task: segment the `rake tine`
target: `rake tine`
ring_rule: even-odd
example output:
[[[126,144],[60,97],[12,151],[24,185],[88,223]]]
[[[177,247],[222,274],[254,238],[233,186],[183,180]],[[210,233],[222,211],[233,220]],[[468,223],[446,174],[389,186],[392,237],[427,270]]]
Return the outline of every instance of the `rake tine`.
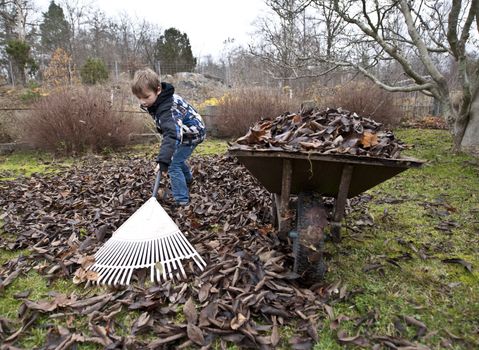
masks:
[[[163,277],[166,282],[167,279],[167,273],[166,269],[168,268],[167,264],[163,263],[165,262],[165,257],[163,247],[163,239],[164,238],[160,239],[160,248],[159,246],[160,254],[160,260],[162,263],[162,271]]]
[[[148,258],[152,255],[150,254],[151,246],[152,241],[148,241],[147,240],[145,250],[145,255],[144,253],[142,264],[144,267],[148,267],[149,265]]]
[[[114,258],[115,258],[115,251],[116,251],[126,242],[122,241],[108,241],[95,255],[95,261],[100,264],[108,264],[108,261]]]
[[[180,250],[183,258],[187,258],[191,256],[191,254],[182,243],[179,239],[179,237],[181,234],[182,233],[178,232],[173,235],[172,236],[175,246],[179,252]]]
[[[128,285],[130,282],[132,276],[133,270],[134,272],[134,267],[133,267],[129,269],[129,271],[127,279],[125,283],[125,285]]]
[[[138,242],[135,242],[129,246],[133,247],[132,248],[128,250],[128,253],[123,255],[122,257],[117,264],[115,264],[118,269],[118,272],[120,272],[134,260],[138,250],[139,250],[139,246]],[[109,280],[108,279],[108,284],[113,285],[115,286],[116,280],[114,284],[114,278],[117,273],[113,273]],[[113,265],[112,268],[114,268]]]
[[[94,265],[90,267],[91,270],[97,272],[98,278],[96,281],[96,284],[99,285],[101,280],[102,280],[102,275],[103,267]]]
[[[184,247],[193,255],[198,255],[198,254],[194,248],[191,244],[186,238],[183,234],[178,236],[180,237],[179,238],[182,242]]]
[[[107,261],[103,262],[104,274],[103,272],[101,277],[102,277],[99,281],[100,283],[103,282],[106,284],[108,284],[107,280],[111,277],[111,275],[115,273],[115,269],[111,266],[115,266],[116,262],[122,258],[121,254],[119,255],[113,255],[110,257],[112,258]],[[121,249],[126,248],[126,250],[129,246],[124,243],[126,242],[120,242],[119,248]]]
[[[170,250],[173,257],[174,267],[175,265],[176,276],[179,281],[183,277],[179,274],[185,274],[183,268],[181,260],[183,259],[180,252],[179,254],[177,250],[176,249],[172,235],[168,237],[169,242]]]
[[[180,239],[183,241],[184,245],[190,249],[193,253],[193,258],[200,269],[202,272],[206,266],[206,263],[196,251],[192,246],[188,240],[182,235],[180,235]]]
[[[149,260],[147,263],[150,268],[150,279],[153,284],[154,282],[154,273],[155,263],[153,251],[154,247],[155,241],[150,241],[148,247],[148,254]]]
[[[176,234],[175,234],[171,236],[170,235],[170,239],[173,244],[173,248],[175,249],[175,256],[178,257],[177,263],[178,263],[180,268],[183,279],[186,279],[186,273],[183,267],[182,263],[182,259],[185,259],[187,256],[183,253],[185,252],[180,251],[180,248],[179,248],[175,238],[176,236]]]
[[[130,252],[135,250],[136,245],[127,245],[128,242],[124,242],[120,249],[126,249],[127,254],[117,254],[117,257],[108,263],[107,268],[107,277],[105,280],[107,285],[114,285],[114,280],[116,276],[120,274],[123,268],[122,267],[125,263],[125,262],[130,256]]]
[[[167,237],[167,239],[169,243],[171,257],[173,262],[174,270],[176,273],[175,275],[178,280],[181,280],[181,276],[180,273],[182,269],[183,271],[183,267],[181,263],[181,259],[184,258],[176,250],[173,239],[172,240],[172,235],[171,235]]]
[[[142,267],[146,267],[146,263],[148,251],[148,245],[149,241],[144,241],[143,244],[144,242],[143,246],[141,259],[137,262],[142,265],[140,266]]]
[[[174,280],[174,276],[173,274],[174,270],[173,267],[172,260],[169,247],[169,243],[167,239],[167,237],[166,236],[163,240],[163,246],[165,254],[165,258],[167,266],[167,272],[169,279],[173,281]]]
[[[118,252],[128,251],[128,248],[131,248],[131,246],[127,244],[129,243],[124,241],[119,241],[119,244],[114,246],[111,250],[112,253],[102,261],[98,262],[102,265],[107,266],[114,266],[118,264],[118,263],[122,258],[122,254],[118,254]]]
[[[160,263],[161,268],[162,267],[161,271],[157,268],[156,263],[154,265],[154,267],[156,271],[156,278],[158,283],[161,283],[160,273],[163,269],[164,270],[163,264],[160,259],[159,253],[160,245],[160,239],[156,239],[154,243],[154,262],[161,262]]]
[[[178,279],[179,281],[180,277],[177,271],[178,271],[178,269],[176,263],[176,258],[175,260],[176,255],[173,251],[173,247],[171,243],[170,236],[167,236],[166,239],[165,238],[167,244],[166,245],[168,250],[169,256],[169,260],[171,261],[172,271],[172,272],[177,279]],[[176,271],[176,275],[175,273]]]

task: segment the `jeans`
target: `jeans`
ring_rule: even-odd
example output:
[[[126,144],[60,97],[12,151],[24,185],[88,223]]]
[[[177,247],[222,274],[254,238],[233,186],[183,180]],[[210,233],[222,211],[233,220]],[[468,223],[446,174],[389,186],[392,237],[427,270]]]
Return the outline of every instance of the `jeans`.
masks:
[[[169,167],[168,171],[170,178],[171,184],[172,194],[176,202],[179,203],[184,204],[189,202],[189,193],[187,184],[192,181],[192,175],[186,161],[192,153],[196,146],[197,145],[186,145],[180,144],[173,155],[171,163]]]

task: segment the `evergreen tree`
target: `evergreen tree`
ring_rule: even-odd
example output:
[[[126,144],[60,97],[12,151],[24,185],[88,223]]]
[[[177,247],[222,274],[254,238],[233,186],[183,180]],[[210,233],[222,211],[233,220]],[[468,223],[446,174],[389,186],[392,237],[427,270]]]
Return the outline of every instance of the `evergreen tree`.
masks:
[[[6,52],[12,60],[16,73],[19,78],[21,83],[24,84],[26,83],[26,70],[28,69],[30,73],[34,73],[38,68],[35,62],[31,56],[31,49],[30,45],[26,42],[22,40],[18,39],[12,39],[7,41]]]
[[[83,83],[90,85],[92,85],[106,81],[108,78],[108,71],[104,63],[101,59],[95,58],[88,58],[86,62],[82,67],[80,73]]]
[[[40,25],[41,37],[41,42],[46,53],[53,53],[58,48],[68,49],[69,45],[68,45],[70,37],[70,27],[68,22],[65,18],[63,11],[63,9],[52,0],[46,13],[43,13],[43,21]]]
[[[196,60],[193,56],[189,39],[186,33],[182,33],[178,30],[174,28],[169,28],[160,37],[157,42],[155,58],[160,61],[161,69],[161,74],[173,74],[177,72],[184,71],[190,72],[193,71],[196,65]]]

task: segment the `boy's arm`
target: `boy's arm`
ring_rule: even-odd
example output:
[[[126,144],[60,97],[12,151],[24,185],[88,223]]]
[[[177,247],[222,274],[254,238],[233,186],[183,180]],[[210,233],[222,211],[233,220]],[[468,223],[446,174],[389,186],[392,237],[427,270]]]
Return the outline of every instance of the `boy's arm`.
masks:
[[[156,160],[157,163],[162,164],[167,168],[171,162],[172,157],[177,147],[181,142],[181,129],[176,121],[174,116],[171,110],[168,110],[161,113],[159,117],[161,122],[162,136],[163,134],[160,150]]]

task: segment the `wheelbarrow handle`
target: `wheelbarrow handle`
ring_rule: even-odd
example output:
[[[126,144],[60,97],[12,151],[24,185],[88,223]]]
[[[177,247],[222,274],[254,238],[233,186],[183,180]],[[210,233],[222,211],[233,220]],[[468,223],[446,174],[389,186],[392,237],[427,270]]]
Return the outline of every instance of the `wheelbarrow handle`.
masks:
[[[157,198],[159,188],[161,180],[161,172],[159,169],[156,176],[156,178],[153,191],[152,197]]]

